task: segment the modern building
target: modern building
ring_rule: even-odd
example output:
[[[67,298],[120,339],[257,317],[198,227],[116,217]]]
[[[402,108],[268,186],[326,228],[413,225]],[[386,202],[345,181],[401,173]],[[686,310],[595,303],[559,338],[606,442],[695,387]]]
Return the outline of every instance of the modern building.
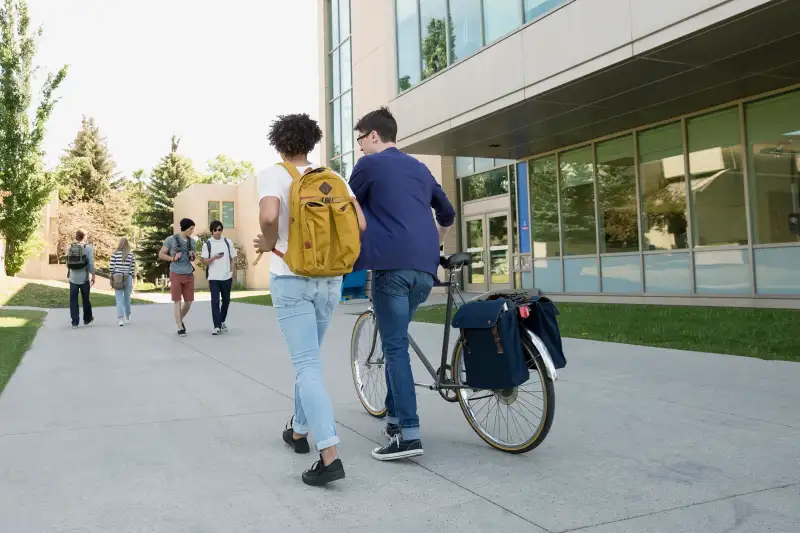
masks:
[[[800,307],[800,10],[800,0],[319,0],[320,72],[324,72],[320,103],[326,133],[325,148],[330,164],[348,176],[360,154],[351,128],[359,116],[386,104],[399,120],[399,147],[427,163],[455,205],[460,216],[445,251],[470,251],[474,262],[462,281],[468,290],[534,286],[561,300],[789,307]]]
[[[38,252],[27,259],[17,277],[40,280],[50,280],[65,281],[67,277],[67,268],[62,264],[58,264],[57,248],[59,235],[58,230],[58,217],[59,203],[58,194],[54,192],[47,203],[41,210],[35,239],[38,243]],[[5,243],[0,235],[0,277],[5,277]]]

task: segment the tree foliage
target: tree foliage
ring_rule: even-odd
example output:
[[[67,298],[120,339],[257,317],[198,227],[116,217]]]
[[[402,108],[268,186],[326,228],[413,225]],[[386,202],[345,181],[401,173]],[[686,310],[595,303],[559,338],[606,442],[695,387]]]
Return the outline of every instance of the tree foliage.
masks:
[[[145,189],[146,199],[146,206],[135,218],[136,224],[143,229],[144,234],[137,248],[137,254],[141,270],[146,280],[153,281],[159,276],[167,273],[169,265],[158,259],[158,253],[165,239],[173,234],[173,213],[174,199],[178,194],[197,181],[197,174],[189,159],[178,154],[179,140],[173,135],[170,151],[152,171],[150,180]]]
[[[37,38],[43,33],[41,27],[30,33],[30,19],[26,0],[3,0],[0,18],[0,189],[11,192],[0,211],[0,232],[6,240],[5,268],[8,274],[13,275],[20,271],[25,261],[35,247],[27,245],[35,237],[42,209],[47,203],[55,186],[55,178],[44,170],[42,160],[42,145],[46,124],[51,116],[56,101],[54,94],[67,75],[67,66],[62,67],[56,74],[48,73],[41,90],[40,100],[31,114],[33,100],[31,86]]]
[[[429,77],[434,74],[447,67],[448,63],[448,43],[451,57],[455,57],[455,34],[452,19],[449,20],[450,29],[449,34],[446,30],[445,20],[434,18],[430,20],[427,29],[427,36],[423,39],[421,50],[423,61],[423,68],[422,75],[423,79]],[[402,89],[402,78],[401,80],[401,91]]]
[[[255,169],[252,163],[245,161],[237,161],[224,154],[219,154],[215,159],[207,162],[207,166],[208,173],[198,176],[198,183],[235,185],[242,182],[250,176],[255,174]]]
[[[116,165],[110,156],[106,139],[100,135],[99,129],[92,117],[84,118],[74,140],[63,155],[56,171],[56,175],[60,188],[60,198],[62,203],[71,204],[82,202],[94,202],[101,201],[109,191],[118,186],[118,177],[114,171]]]

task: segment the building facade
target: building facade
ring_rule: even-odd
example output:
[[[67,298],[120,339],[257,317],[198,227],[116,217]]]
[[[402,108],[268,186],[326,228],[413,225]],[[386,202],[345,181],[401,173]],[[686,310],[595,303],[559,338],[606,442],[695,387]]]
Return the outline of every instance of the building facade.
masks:
[[[328,162],[347,176],[360,154],[351,129],[359,116],[387,104],[399,122],[399,147],[426,162],[458,210],[458,223],[444,250],[471,252],[474,260],[462,283],[472,292],[506,287],[539,288],[557,300],[791,307],[800,306],[800,59],[795,52],[800,44],[800,0],[319,0],[320,72],[324,73],[320,99]]]

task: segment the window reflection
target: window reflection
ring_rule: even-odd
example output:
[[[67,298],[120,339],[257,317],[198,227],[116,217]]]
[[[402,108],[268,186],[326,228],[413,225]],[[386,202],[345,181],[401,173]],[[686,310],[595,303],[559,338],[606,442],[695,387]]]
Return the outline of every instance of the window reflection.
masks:
[[[341,99],[341,118],[342,138],[341,136],[342,153],[347,153],[353,151],[353,121],[352,98],[352,92],[346,92]]]
[[[800,220],[800,91],[745,105],[748,145],[750,155],[751,215],[753,223],[756,244],[768,244],[800,242],[800,238],[791,223],[791,219]]]
[[[426,78],[446,68],[448,63],[448,53],[452,53],[454,44],[453,32],[448,30],[446,23],[447,13],[446,0],[420,0],[421,30],[421,48],[423,69],[422,78]]]
[[[601,253],[635,252],[639,250],[634,150],[633,137],[631,135],[597,144],[597,173],[599,198],[600,232]]]
[[[645,250],[659,250],[682,249],[688,248],[686,191],[681,124],[677,122],[640,133],[638,137],[639,146],[640,174],[642,198],[642,227]]]
[[[733,245],[746,245],[748,241],[747,234],[744,192],[744,177],[742,167],[742,148],[740,143],[738,107],[687,120],[690,175],[690,187],[693,210],[692,223],[695,246]]]
[[[595,254],[597,250],[596,243],[593,160],[591,146],[581,148],[563,153],[560,157],[561,216],[564,242],[564,256],[573,255]]]
[[[559,5],[565,2],[567,0],[525,0],[525,22],[528,22],[550,11]]]
[[[420,64],[420,47],[419,20],[417,8],[417,0],[396,0],[397,41],[398,47],[397,53],[398,69],[398,89],[403,91],[418,83],[421,79]]]
[[[531,229],[534,257],[547,257],[560,256],[560,246],[558,210],[557,171],[556,156],[531,161],[529,170],[530,180],[529,186],[531,201]]]
[[[452,45],[451,62],[457,61],[473,54],[482,46],[481,31],[481,0],[450,0],[450,10],[451,22],[450,26],[454,40]]]
[[[507,34],[516,28],[522,25],[522,13],[520,0],[491,0],[491,2],[485,1],[483,14],[484,18],[484,26],[485,42],[489,43]]]
[[[504,167],[497,169],[467,177],[460,179],[462,190],[462,197],[463,201],[469,201],[509,193],[509,180],[508,167]]]

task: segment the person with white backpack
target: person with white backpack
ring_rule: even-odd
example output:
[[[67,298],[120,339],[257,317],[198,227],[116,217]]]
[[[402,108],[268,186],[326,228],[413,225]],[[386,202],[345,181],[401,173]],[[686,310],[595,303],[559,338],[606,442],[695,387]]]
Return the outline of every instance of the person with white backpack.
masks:
[[[123,326],[131,320],[131,293],[133,285],[133,280],[135,272],[135,260],[134,255],[131,251],[129,241],[123,237],[119,242],[116,250],[112,255],[109,268],[111,277],[111,287],[115,290],[116,306],[119,326]]]

